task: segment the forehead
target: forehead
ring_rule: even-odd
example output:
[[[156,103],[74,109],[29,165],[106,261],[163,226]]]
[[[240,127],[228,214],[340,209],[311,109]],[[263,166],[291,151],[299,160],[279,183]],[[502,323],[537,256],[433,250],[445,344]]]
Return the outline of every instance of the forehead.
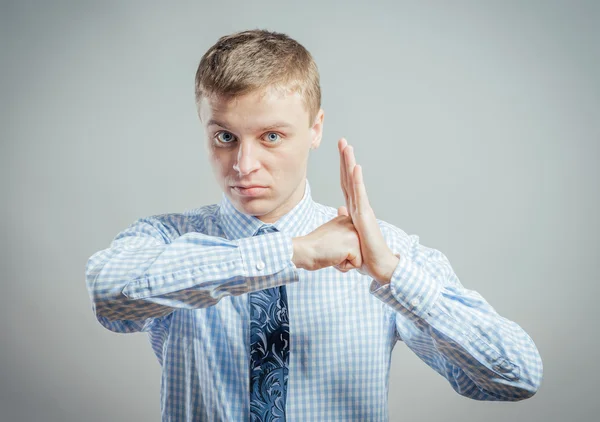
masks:
[[[277,122],[287,122],[291,126],[304,126],[308,120],[308,114],[302,96],[297,92],[278,90],[269,88],[251,92],[234,98],[219,96],[203,97],[199,105],[199,112],[203,125],[208,126],[210,121],[217,121],[223,123],[227,123],[231,126],[250,127],[260,127]]]

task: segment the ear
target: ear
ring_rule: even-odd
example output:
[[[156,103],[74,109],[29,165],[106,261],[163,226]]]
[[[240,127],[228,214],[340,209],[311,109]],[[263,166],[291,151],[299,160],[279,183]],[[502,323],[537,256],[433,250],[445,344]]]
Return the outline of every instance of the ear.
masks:
[[[319,147],[322,137],[323,128],[324,114],[324,110],[321,108],[318,113],[312,126],[310,130],[311,132],[311,142],[310,149],[316,149]]]

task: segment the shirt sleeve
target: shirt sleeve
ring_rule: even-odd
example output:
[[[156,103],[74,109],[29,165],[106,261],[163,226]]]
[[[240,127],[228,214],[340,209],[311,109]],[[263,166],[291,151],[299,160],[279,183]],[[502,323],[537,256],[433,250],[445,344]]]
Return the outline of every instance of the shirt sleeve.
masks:
[[[292,261],[293,249],[292,239],[283,232],[274,232],[252,237],[232,240],[187,230],[184,226],[185,217],[180,214],[168,214],[138,219],[115,237],[108,248],[97,252],[89,258],[86,267],[86,283],[95,314],[108,329],[110,321],[127,320],[129,325],[123,328],[123,332],[149,330],[154,321],[148,318],[164,317],[176,309],[204,308],[214,305],[225,296],[242,294],[298,281],[298,271]]]
[[[398,337],[423,361],[447,379],[456,392],[464,396],[479,400],[517,401],[533,396],[538,390],[542,378],[543,366],[538,350],[529,335],[517,324],[499,315],[478,292],[464,288],[452,268],[446,256],[438,250],[420,245],[418,235],[409,235],[387,223],[380,221],[380,225],[391,249],[400,259],[389,284],[381,285],[374,279],[371,284],[370,292],[395,310],[395,322]]]

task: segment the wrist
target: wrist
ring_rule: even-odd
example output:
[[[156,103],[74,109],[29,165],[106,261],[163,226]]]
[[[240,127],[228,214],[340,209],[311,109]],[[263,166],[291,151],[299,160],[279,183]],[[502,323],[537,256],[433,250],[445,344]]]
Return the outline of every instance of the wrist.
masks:
[[[380,284],[390,284],[392,276],[400,261],[400,254],[393,254],[390,258],[382,271],[381,276],[376,279]]]
[[[305,238],[302,236],[298,237],[292,238],[293,250],[292,261],[297,268],[307,269],[309,267],[308,262],[308,250]]]

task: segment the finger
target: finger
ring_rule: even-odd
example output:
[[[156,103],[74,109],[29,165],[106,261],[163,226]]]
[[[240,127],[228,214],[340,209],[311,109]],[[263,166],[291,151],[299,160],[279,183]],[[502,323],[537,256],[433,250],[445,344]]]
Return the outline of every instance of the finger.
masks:
[[[366,188],[364,183],[362,170],[362,166],[356,164],[354,171],[353,198],[354,197],[356,204],[357,210],[361,213],[365,212],[370,206],[366,191]]]
[[[338,147],[340,163],[340,183],[344,196],[344,200],[346,197],[346,195],[344,183],[344,160],[342,152],[343,150],[343,138],[341,138],[338,142]]]
[[[345,156],[343,151],[347,144],[347,141],[342,137],[338,143],[338,147],[340,155],[340,182],[346,204],[349,205],[348,198],[348,192],[350,187],[347,184],[346,163]]]
[[[356,197],[355,199],[353,184],[354,186],[354,180],[353,173],[356,162],[355,161],[353,147],[349,145],[344,150],[345,154],[346,164],[347,164],[346,168],[347,178],[348,193],[350,200],[350,205],[349,212],[352,214],[356,208]]]
[[[351,269],[346,269],[341,266],[341,265],[338,265],[334,266],[335,269],[343,273],[345,273],[349,271]]]
[[[346,205],[349,213],[351,214],[354,207],[353,202],[352,181],[351,176],[348,172],[348,151],[349,145],[347,145],[342,152],[343,160],[343,174],[344,182],[346,197],[345,196],[346,201]]]
[[[350,261],[346,260],[339,264],[338,267],[345,272],[349,271],[355,268]]]
[[[362,257],[361,252],[354,257],[354,258],[350,260],[351,267],[354,268],[360,268],[362,265]]]
[[[345,262],[348,263],[347,267],[351,269],[356,268],[360,268],[362,265],[362,252],[359,247],[359,249],[356,254],[354,254],[350,253],[347,257]]]
[[[344,206],[342,206],[338,208],[338,216],[347,216],[349,215],[346,207]]]

